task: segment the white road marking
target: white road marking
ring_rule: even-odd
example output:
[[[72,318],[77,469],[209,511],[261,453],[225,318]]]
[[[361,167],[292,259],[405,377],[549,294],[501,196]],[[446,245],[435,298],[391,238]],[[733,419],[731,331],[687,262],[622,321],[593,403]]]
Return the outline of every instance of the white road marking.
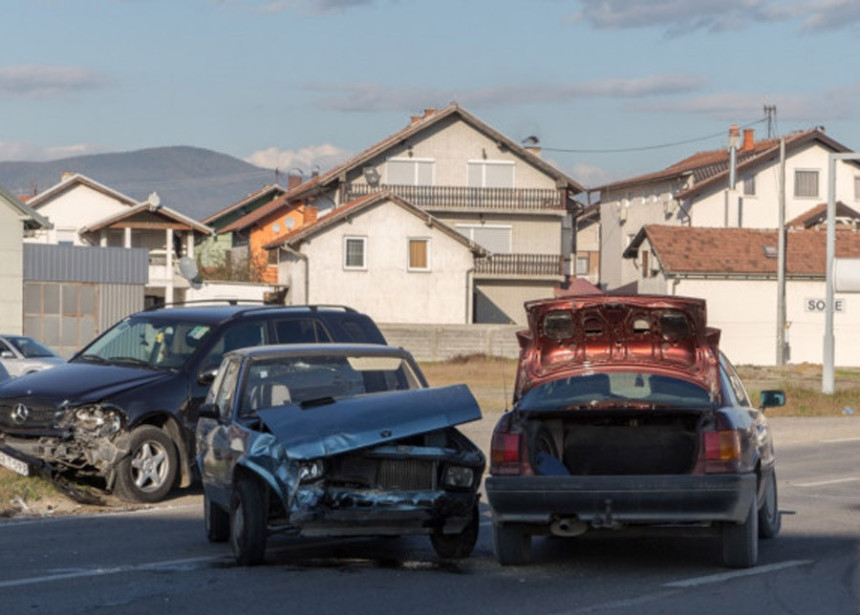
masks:
[[[800,483],[794,485],[797,487],[814,487],[853,482],[860,480],[860,478],[856,477],[848,477],[850,478],[835,479],[823,481],[814,482],[806,483]]]
[[[77,578],[103,576],[127,572],[140,571],[149,571],[185,569],[193,568],[197,564],[204,562],[212,562],[222,560],[222,557],[205,556],[201,557],[133,565],[126,565],[104,568],[79,569],[55,574],[0,582],[0,589],[5,588],[39,584]]]
[[[736,578],[764,574],[775,571],[788,568],[801,566],[813,563],[813,560],[791,560],[783,562],[741,570],[712,575],[679,581],[664,584],[664,587],[677,588],[686,588],[709,584],[717,583]]]
[[[850,437],[852,438],[829,439],[820,441],[823,443],[836,443],[855,442],[860,441],[860,437]]]

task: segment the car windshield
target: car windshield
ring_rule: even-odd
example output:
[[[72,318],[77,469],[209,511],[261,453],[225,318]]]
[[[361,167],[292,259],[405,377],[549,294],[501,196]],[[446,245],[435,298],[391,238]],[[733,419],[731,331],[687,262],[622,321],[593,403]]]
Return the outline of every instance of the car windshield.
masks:
[[[642,372],[613,372],[558,379],[538,386],[524,394],[519,405],[520,410],[545,410],[588,407],[598,407],[603,408],[636,406],[663,407],[704,408],[712,406],[708,391],[697,385],[680,379]]]
[[[159,320],[151,320],[145,317],[135,317],[121,322],[95,341],[80,354],[75,357],[74,361],[89,361],[101,363],[121,364],[160,368],[177,368],[183,366],[209,332],[212,327],[191,322],[179,322]]]
[[[372,393],[422,388],[421,382],[409,363],[399,356],[309,355],[269,357],[253,361],[248,372],[242,400],[240,414],[247,415],[266,407]]]
[[[7,341],[12,345],[26,358],[34,358],[55,357],[59,356],[55,352],[34,339],[27,337],[20,336],[18,337],[6,337]]]

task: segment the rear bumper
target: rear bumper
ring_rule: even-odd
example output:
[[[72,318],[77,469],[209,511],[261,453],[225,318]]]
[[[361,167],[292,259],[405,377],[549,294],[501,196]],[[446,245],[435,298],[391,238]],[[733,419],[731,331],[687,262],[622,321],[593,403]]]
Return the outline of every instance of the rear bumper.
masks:
[[[594,526],[605,526],[619,523],[637,524],[690,523],[720,521],[743,522],[756,495],[756,474],[725,475],[589,476],[562,476],[490,477],[486,478],[486,491],[495,522],[547,525],[557,518],[575,517]]]

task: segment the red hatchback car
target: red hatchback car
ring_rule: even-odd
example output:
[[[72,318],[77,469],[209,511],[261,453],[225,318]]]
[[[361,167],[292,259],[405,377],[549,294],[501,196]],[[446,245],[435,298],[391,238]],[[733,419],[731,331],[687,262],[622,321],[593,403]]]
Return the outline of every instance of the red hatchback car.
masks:
[[[593,529],[667,525],[704,526],[722,537],[723,562],[730,567],[751,567],[758,562],[758,539],[774,537],[780,528],[773,443],[763,411],[765,407],[785,404],[783,391],[764,391],[758,408],[753,407],[737,373],[718,348],[720,331],[706,326],[705,300],[679,297],[594,295],[542,300],[526,303],[530,328],[518,334],[521,350],[512,410],[499,419],[492,438],[490,475],[485,484],[492,513],[495,554],[501,565],[528,563],[532,535],[576,536]]]

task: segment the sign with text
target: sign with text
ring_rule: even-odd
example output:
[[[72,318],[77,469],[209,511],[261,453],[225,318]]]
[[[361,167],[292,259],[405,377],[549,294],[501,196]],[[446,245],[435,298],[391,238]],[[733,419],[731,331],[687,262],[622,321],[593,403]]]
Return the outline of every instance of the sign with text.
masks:
[[[826,299],[809,298],[804,299],[804,308],[805,312],[826,312]],[[834,299],[834,312],[845,312],[845,299]]]

